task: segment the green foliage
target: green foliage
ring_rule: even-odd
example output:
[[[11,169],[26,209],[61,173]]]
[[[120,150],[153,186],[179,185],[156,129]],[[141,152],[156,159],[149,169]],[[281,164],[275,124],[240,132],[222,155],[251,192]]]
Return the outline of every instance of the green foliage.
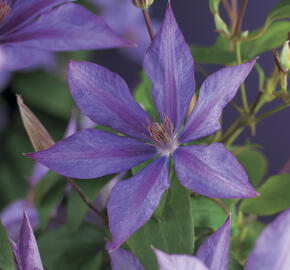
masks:
[[[14,92],[23,95],[24,99],[27,104],[46,112],[61,119],[69,119],[71,114],[72,106],[72,101],[65,78],[62,80],[56,76],[42,71],[36,71],[32,73],[19,74],[15,76],[12,82],[12,85]]]
[[[142,71],[141,76],[141,81],[139,85],[137,87],[134,93],[134,97],[137,103],[139,103],[145,110],[149,115],[151,117],[155,116],[158,117],[158,114],[156,109],[154,103],[152,96],[152,86],[150,81],[146,75],[144,71]]]
[[[241,264],[244,264],[249,254],[254,247],[255,244],[258,237],[265,227],[265,225],[257,221],[252,221],[243,226],[239,235],[238,235],[232,239],[231,243],[234,256]]]
[[[277,20],[290,18],[290,1],[288,0],[282,0],[274,6],[269,13],[267,17],[266,23],[269,24]]]
[[[40,229],[44,230],[48,223],[51,213],[62,198],[64,194],[64,190],[66,186],[66,182],[63,178],[63,176],[58,175],[51,171],[49,171],[38,183],[35,188],[35,192],[34,203],[36,208],[38,212],[38,216],[40,225]]]
[[[210,228],[214,230],[214,231],[218,229],[225,221],[227,217],[226,213],[219,204],[213,200],[209,198],[200,196],[196,196],[191,198],[192,208],[192,213],[195,226],[196,227],[201,227]]]
[[[236,151],[236,156],[239,161],[243,166],[248,175],[249,179],[251,183],[254,187],[257,187],[263,179],[267,171],[268,166],[268,162],[266,158],[262,153],[257,150],[245,147],[241,147],[241,149]]]
[[[128,239],[127,243],[131,249],[145,267],[147,269],[157,269],[157,264],[155,256],[151,248],[153,246],[168,253],[183,254],[192,254],[194,247],[194,226],[193,222],[191,204],[188,192],[183,186],[181,186],[175,176],[171,180],[171,186],[167,193],[163,197],[161,202],[154,214],[148,222]]]
[[[290,198],[289,194],[290,186],[290,174],[283,175],[278,175],[270,177],[261,187],[257,190],[260,196],[249,199],[243,200],[240,206],[240,210],[246,213],[248,213],[262,216],[274,214],[286,209],[290,207]]]
[[[102,262],[102,255],[98,255],[101,253],[101,246],[104,245],[104,237],[103,233],[96,225],[85,223],[80,226],[79,230],[71,231],[68,226],[63,226],[55,230],[44,233],[38,239],[38,245],[45,269],[62,270],[88,270],[92,269],[96,270],[101,269],[100,265]]]
[[[234,52],[230,51],[229,48],[229,42],[223,38],[219,36],[216,41],[216,43],[212,46],[207,47],[203,47],[192,45],[190,46],[191,52],[193,56],[195,61],[199,63],[214,64],[228,64],[234,62],[236,58]]]
[[[234,258],[232,254],[229,255],[228,270],[242,270],[244,269],[240,263]]]
[[[14,264],[14,260],[11,247],[9,241],[6,231],[0,220],[0,269],[7,270],[14,270],[15,268]]]
[[[246,41],[241,43],[242,56],[244,60],[249,60],[256,56],[260,55],[262,53],[271,50],[280,46],[285,42],[290,28],[290,21],[279,21],[270,25],[267,29],[262,35],[257,38]],[[249,35],[249,37],[257,35],[262,29],[257,29]]]
[[[72,188],[69,198],[67,208],[67,214],[68,224],[71,229],[74,230],[78,229],[86,214],[89,209],[87,205],[83,201],[80,197],[78,193]],[[98,179],[83,180],[73,180],[77,185],[84,193],[89,201],[92,202],[103,186],[107,184],[113,177],[109,175]]]

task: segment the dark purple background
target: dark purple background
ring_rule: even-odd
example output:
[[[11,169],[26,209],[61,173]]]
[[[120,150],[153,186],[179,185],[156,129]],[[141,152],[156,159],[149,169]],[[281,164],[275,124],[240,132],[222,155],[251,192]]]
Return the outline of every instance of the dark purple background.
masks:
[[[236,142],[243,144],[246,138],[250,138],[251,142],[260,144],[264,147],[261,151],[266,155],[269,161],[269,168],[268,175],[278,174],[289,157],[290,143],[290,109],[287,109],[257,124],[256,137],[250,137],[249,127],[242,133]],[[193,43],[196,45],[208,46],[213,44],[216,38],[217,34],[214,30],[214,21],[209,9],[207,0],[172,0],[171,3],[178,23],[188,43]],[[96,54],[98,62],[107,66],[114,71],[122,75],[133,89],[138,81],[138,73],[141,67],[133,62],[130,62],[115,51],[107,51]],[[242,26],[242,30],[252,30],[260,27],[264,24],[267,14],[274,5],[280,1],[277,0],[262,0],[258,1],[249,1],[247,7]],[[255,71],[253,71],[246,82],[247,93],[249,102],[253,101],[258,91],[257,78]],[[166,8],[167,0],[156,0],[152,8],[153,17],[162,19]],[[273,67],[273,58],[271,53],[266,53],[260,56],[259,62],[263,67],[268,76]],[[235,110],[228,106],[224,115],[224,125],[228,126],[237,115]],[[220,66],[212,65],[205,66],[207,72],[211,73],[217,70]],[[196,71],[196,79],[199,86],[204,79],[203,75]],[[266,110],[282,102],[276,100],[273,104],[265,106]],[[228,18],[221,8],[222,17],[226,20]],[[236,103],[240,103],[239,94],[236,99]]]

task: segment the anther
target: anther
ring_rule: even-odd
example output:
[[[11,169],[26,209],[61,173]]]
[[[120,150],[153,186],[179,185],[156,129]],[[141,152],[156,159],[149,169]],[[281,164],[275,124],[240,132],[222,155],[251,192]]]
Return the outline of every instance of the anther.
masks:
[[[146,128],[149,134],[149,136],[145,134],[143,135],[147,138],[151,140],[151,141],[150,145],[154,145],[155,146],[162,152],[170,153],[174,151],[176,147],[177,143],[174,137],[176,130],[174,130],[173,125],[171,121],[168,116],[164,113],[163,114],[163,121],[162,123],[158,123],[155,117],[153,118],[153,122],[148,119],[147,120],[148,125]]]

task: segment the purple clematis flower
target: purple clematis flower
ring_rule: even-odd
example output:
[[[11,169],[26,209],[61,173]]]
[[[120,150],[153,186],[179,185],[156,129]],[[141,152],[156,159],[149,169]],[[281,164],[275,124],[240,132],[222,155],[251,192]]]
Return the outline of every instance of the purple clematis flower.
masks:
[[[118,248],[120,249],[116,249],[109,253],[111,262],[112,270],[144,270],[144,268],[138,260],[134,255],[134,254],[129,251],[125,250],[126,249]],[[107,239],[106,243],[106,247],[109,251],[110,250],[112,249],[112,245]]]
[[[0,216],[3,224],[7,231],[9,237],[14,240],[18,238],[19,230],[20,232],[21,221],[23,218],[23,211],[25,210],[26,214],[29,218],[31,222],[31,226],[35,229],[38,225],[38,215],[36,210],[32,203],[27,200],[22,199],[18,199],[3,209]]]
[[[119,76],[100,66],[86,62],[71,62],[68,71],[68,80],[72,95],[81,111],[97,123],[108,127],[126,136],[106,132],[101,130],[87,129],[57,143],[52,148],[27,155],[60,174],[81,179],[92,178],[127,170],[147,160],[155,159],[129,179],[119,183],[113,188],[108,204],[109,224],[113,239],[112,247],[117,248],[133,233],[147,222],[158,205],[163,194],[169,187],[168,163],[171,155],[173,158],[176,174],[181,184],[188,189],[206,196],[224,198],[248,198],[258,195],[250,184],[243,168],[232,154],[220,142],[209,145],[184,145],[188,142],[214,133],[220,128],[219,117],[224,107],[230,102],[253,67],[255,60],[237,66],[225,68],[209,76],[201,87],[197,104],[181,130],[195,87],[193,62],[190,51],[176,22],[170,6],[168,6],[163,24],[144,57],[144,68],[153,85],[152,94],[162,122],[151,121],[147,113],[134,101],[126,84]]]
[[[106,25],[103,20],[97,17],[79,5],[69,3],[75,0],[0,0],[0,72],[7,71],[11,71],[24,68],[33,65],[41,51],[65,51],[85,49],[101,49],[125,46],[131,43],[121,38]]]
[[[230,229],[230,216],[222,226],[203,243],[198,250],[196,256],[184,255],[169,255],[155,248],[153,250],[157,258],[159,270],[227,270],[228,264],[229,247]],[[132,253],[123,249],[120,248],[113,250],[109,253],[112,267],[112,270],[117,270],[138,269],[143,270],[144,268]],[[107,248],[111,250],[111,244],[107,241]]]
[[[123,36],[136,43],[137,47],[133,48],[122,48],[121,51],[133,60],[139,63],[143,56],[147,48],[147,44],[149,43],[150,39],[147,33],[147,28],[140,10],[134,6],[130,0],[88,0],[101,9],[101,15],[111,28]],[[153,29],[158,29],[160,24],[156,20],[152,20],[152,25]]]
[[[290,209],[283,211],[272,223],[270,223],[264,230],[259,237],[253,250],[250,254],[247,261],[246,265],[245,270],[290,270]]]
[[[11,239],[10,241],[12,248],[12,250],[14,257],[16,268],[18,270],[34,269],[35,270],[44,270],[41,260],[36,240],[27,215],[24,211],[23,220],[17,244],[15,244]]]

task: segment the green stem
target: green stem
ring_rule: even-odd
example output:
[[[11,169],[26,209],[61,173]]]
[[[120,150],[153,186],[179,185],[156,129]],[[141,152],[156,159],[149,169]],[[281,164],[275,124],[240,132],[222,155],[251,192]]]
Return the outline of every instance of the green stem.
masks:
[[[242,83],[241,86],[241,96],[243,107],[246,113],[250,112],[249,111],[249,108],[247,99],[245,87],[244,83]],[[236,43],[236,50],[237,64],[241,64],[242,63],[241,50],[241,46],[240,46],[241,44],[238,40]]]
[[[148,10],[149,9],[146,9],[142,10],[142,11],[146,25],[151,41],[154,39],[154,34],[150,18]]]
[[[277,107],[272,109],[256,118],[255,121],[255,123],[257,123],[266,118],[273,115],[274,114],[280,111],[289,107],[290,105],[290,104],[284,103],[286,104],[283,104]]]

